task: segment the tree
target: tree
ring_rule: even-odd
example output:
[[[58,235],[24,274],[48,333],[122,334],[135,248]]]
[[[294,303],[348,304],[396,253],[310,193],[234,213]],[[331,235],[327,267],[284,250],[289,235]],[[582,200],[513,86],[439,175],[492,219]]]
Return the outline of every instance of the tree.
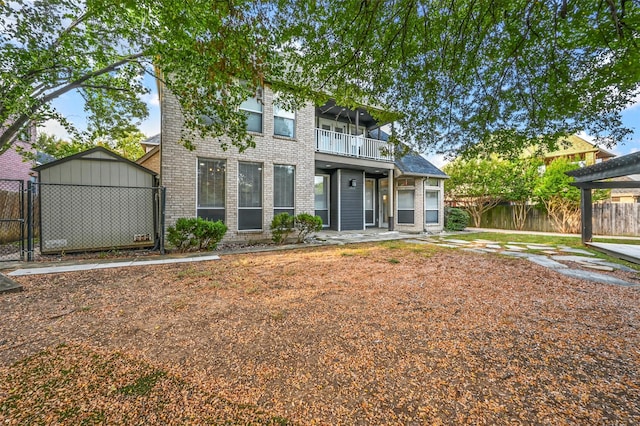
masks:
[[[420,1],[410,0],[345,2],[309,2],[291,1],[291,12],[281,16],[292,29],[291,52],[303,52],[289,69],[289,80],[304,80],[315,75],[315,89],[331,91],[342,102],[373,99],[402,114],[398,128],[400,138],[439,152],[484,150],[488,152],[517,155],[523,147],[539,142],[553,149],[560,138],[584,130],[602,142],[622,141],[629,132],[621,127],[620,113],[638,93],[640,81],[640,38],[640,3],[630,0],[591,1],[564,0]]]
[[[238,106],[268,78],[285,106],[295,106],[306,100],[320,102],[330,94],[340,105],[351,106],[374,103],[383,107],[374,113],[382,120],[399,120],[397,141],[440,152],[455,152],[480,147],[491,152],[516,152],[529,143],[555,144],[559,137],[584,130],[606,142],[622,141],[629,132],[621,127],[620,113],[639,92],[640,78],[638,38],[640,23],[640,5],[632,0],[587,1],[475,0],[365,0],[344,2],[307,0],[234,0],[215,2],[208,0],[51,0],[39,2],[19,0],[0,3],[0,151],[5,150],[28,124],[56,118],[72,130],[71,124],[52,107],[52,100],[75,89],[83,95],[89,117],[88,132],[73,134],[86,140],[130,129],[148,111],[138,95],[145,92],[140,74],[157,72],[165,88],[177,97],[184,117],[183,144],[192,150],[198,137],[229,134],[231,144],[243,150],[254,145]]]
[[[504,198],[505,190],[505,185],[509,177],[510,167],[508,162],[493,157],[489,159],[484,158],[468,159],[459,158],[443,167],[443,171],[449,175],[449,179],[445,180],[445,196],[453,205],[463,208],[468,211],[474,222],[474,227],[479,227],[484,213],[494,207]]]
[[[101,146],[110,150],[130,160],[135,161],[145,154],[140,142],[147,137],[139,131],[134,131],[122,135],[114,140],[101,139],[101,140],[84,142],[73,139],[69,141],[64,140],[52,135],[44,133],[39,134],[34,148],[39,151],[43,152],[57,159],[64,158],[87,150],[97,146]],[[36,154],[31,150],[22,152],[24,157],[32,157]]]
[[[580,191],[577,187],[570,185],[575,179],[567,175],[565,172],[579,168],[578,162],[563,158],[558,158],[547,166],[535,189],[535,193],[539,201],[545,208],[549,217],[552,221],[556,230],[565,233],[578,233],[580,230],[581,217],[580,212],[580,202],[581,196]],[[593,201],[603,200],[609,196],[609,190],[597,190],[592,193]]]
[[[112,140],[105,139],[97,141],[96,145],[105,147],[130,160],[135,161],[144,155],[144,150],[141,144],[141,142],[147,138],[142,132],[136,130],[119,136]]]
[[[74,140],[66,141],[53,135],[51,135],[44,133],[39,133],[34,148],[38,151],[46,153],[56,159],[67,157],[73,155],[91,148],[94,145],[87,144]],[[35,153],[32,149],[22,153],[25,158],[35,157]]]
[[[213,2],[206,0],[192,0],[188,2],[173,0],[55,0],[41,1],[18,0],[0,3],[0,152],[6,150],[31,123],[54,119],[60,121],[75,138],[84,142],[105,137],[113,139],[132,130],[148,111],[140,96],[148,92],[142,83],[142,74],[158,72],[167,88],[178,96],[185,119],[186,136],[230,134],[234,144],[243,149],[254,144],[244,128],[244,116],[236,107],[264,81],[265,72],[275,55],[265,7],[250,1]],[[51,105],[54,100],[71,91],[78,91],[83,97],[88,118],[87,131],[80,132]],[[220,118],[216,120],[202,120],[203,115]],[[190,146],[189,140],[185,137],[185,145]]]
[[[522,230],[524,227],[528,213],[534,205],[533,202],[536,186],[540,177],[540,173],[539,169],[542,164],[542,160],[535,157],[523,157],[510,161],[508,167],[507,177],[504,183],[504,200],[509,201],[512,207],[512,218],[515,229]]]

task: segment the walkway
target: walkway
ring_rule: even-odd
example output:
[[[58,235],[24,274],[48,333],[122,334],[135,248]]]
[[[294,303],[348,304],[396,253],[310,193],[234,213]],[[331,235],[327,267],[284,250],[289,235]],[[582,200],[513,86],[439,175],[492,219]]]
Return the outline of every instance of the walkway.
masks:
[[[443,247],[460,249],[483,254],[494,253],[514,257],[524,258],[530,261],[553,270],[564,275],[595,282],[640,288],[640,282],[629,282],[616,277],[595,271],[611,272],[615,270],[638,273],[637,271],[626,266],[595,257],[595,253],[585,249],[574,248],[563,245],[536,244],[516,242],[500,243],[493,241],[481,239],[477,239],[470,241],[458,239],[453,236],[438,236],[436,237],[418,238],[413,241],[420,243],[428,243]],[[569,265],[579,265],[579,269],[569,267]]]
[[[503,244],[488,240],[478,239],[471,241],[456,239],[454,234],[445,233],[437,235],[414,234],[378,229],[370,229],[365,231],[348,231],[344,232],[324,231],[317,234],[315,245],[341,245],[355,243],[401,240],[411,243],[426,244],[472,251],[478,253],[496,253],[508,256],[524,258],[565,275],[590,281],[634,287],[640,287],[639,283],[625,281],[615,277],[594,271],[610,271],[617,270],[636,272],[625,266],[598,258],[590,251],[561,245],[557,246],[519,243],[515,242]],[[21,264],[29,267],[15,270],[5,275],[18,276],[81,271],[108,268],[217,260],[220,256],[208,254],[185,256],[158,256],[129,260],[77,261],[61,265],[41,264]],[[287,246],[249,247],[219,253],[221,254],[281,250],[300,248],[300,244]],[[21,286],[0,273],[0,293],[7,291],[19,291]],[[568,262],[574,265],[580,265],[580,269],[571,268],[564,263]],[[493,233],[497,230],[486,230]],[[484,230],[471,229],[480,232]],[[601,246],[605,243],[595,243]]]

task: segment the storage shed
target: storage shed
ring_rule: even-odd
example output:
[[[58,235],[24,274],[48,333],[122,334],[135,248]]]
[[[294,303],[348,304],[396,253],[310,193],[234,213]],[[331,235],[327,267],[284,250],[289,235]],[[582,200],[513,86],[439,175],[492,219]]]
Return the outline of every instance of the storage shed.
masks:
[[[77,251],[104,250],[154,246],[158,240],[159,196],[156,173],[122,157],[102,147],[98,147],[34,168],[38,173],[38,182],[32,191],[37,195],[40,208],[40,249],[43,254]]]

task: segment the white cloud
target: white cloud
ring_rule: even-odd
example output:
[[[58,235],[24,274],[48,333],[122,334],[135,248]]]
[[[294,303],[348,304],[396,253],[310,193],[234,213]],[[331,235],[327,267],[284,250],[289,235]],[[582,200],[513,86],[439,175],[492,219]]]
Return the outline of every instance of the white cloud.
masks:
[[[450,161],[446,159],[445,160],[445,156],[440,154],[436,154],[424,155],[423,153],[423,157],[425,158],[435,166],[439,168],[440,169]]]
[[[151,93],[140,95],[140,99],[149,106],[152,107],[159,107],[160,103],[159,102],[159,97],[157,93],[158,92],[152,91]]]
[[[151,114],[150,117],[143,121],[139,127],[139,130],[143,133],[148,137],[150,137],[160,133],[160,122],[159,115]]]
[[[48,120],[38,126],[37,131],[40,133],[45,133],[56,136],[61,139],[68,139],[71,137],[67,131],[58,121],[54,120]]]

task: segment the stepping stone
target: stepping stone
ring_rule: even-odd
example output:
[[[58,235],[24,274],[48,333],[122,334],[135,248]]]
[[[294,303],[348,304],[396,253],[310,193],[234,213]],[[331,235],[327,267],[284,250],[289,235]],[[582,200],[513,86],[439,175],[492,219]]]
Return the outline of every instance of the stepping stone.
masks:
[[[537,255],[530,255],[527,259],[537,264],[554,270],[567,268],[567,266],[563,264],[549,258],[545,256]]]
[[[462,248],[463,251],[465,251],[482,254],[486,254],[489,253],[485,250],[474,248]]]
[[[436,243],[434,244],[441,247],[452,248],[460,248],[460,246],[459,245],[447,244],[440,243]]]
[[[559,246],[560,251],[561,251],[569,253],[579,254],[591,256],[595,256],[595,254],[586,250],[573,248],[568,247],[564,248],[565,247],[561,248]]]
[[[502,248],[503,247],[498,244],[488,244],[484,247],[491,249],[501,250]]]
[[[555,251],[551,250],[544,250],[542,251],[544,254],[551,255],[556,255],[559,254]]]
[[[526,248],[520,246],[512,245],[512,243],[508,243],[510,244],[505,245],[505,249],[506,248],[513,251],[526,251]]]
[[[509,242],[506,244],[515,245],[525,245],[529,243],[519,242]]]
[[[449,243],[463,244],[466,245],[470,243],[469,241],[456,239],[444,239],[441,241]]]
[[[437,244],[432,241],[417,239],[408,239],[404,240],[406,243],[415,244],[424,244],[422,245],[431,244]]]
[[[501,254],[513,257],[522,258],[527,258],[531,256],[531,254],[525,252],[519,251],[502,251]]]
[[[582,263],[594,262],[598,262],[601,260],[597,258],[591,258],[583,256],[571,255],[556,255],[551,257],[554,258],[552,259],[559,261],[579,262]]]
[[[607,284],[611,284],[630,287],[638,287],[638,284],[631,283],[609,275],[588,271],[579,270],[573,269],[557,269],[556,271],[564,275],[576,278],[594,282],[598,282]]]
[[[2,293],[17,292],[22,291],[23,287],[3,274],[0,274],[0,293]]]
[[[499,242],[489,240],[477,239],[472,242],[474,242],[484,244],[496,244]]]
[[[604,271],[610,271],[608,272],[614,271],[614,268],[613,268],[609,266],[592,263],[584,263],[584,267],[591,269],[599,270]]]
[[[619,264],[612,262],[605,261],[600,259],[597,259],[597,265],[608,266],[616,270],[618,270],[626,272],[635,272],[637,273],[638,271],[632,268]],[[596,259],[592,260],[596,262]]]
[[[526,247],[531,250],[548,250],[553,249],[553,247],[546,245],[540,245],[530,244],[526,246]]]

